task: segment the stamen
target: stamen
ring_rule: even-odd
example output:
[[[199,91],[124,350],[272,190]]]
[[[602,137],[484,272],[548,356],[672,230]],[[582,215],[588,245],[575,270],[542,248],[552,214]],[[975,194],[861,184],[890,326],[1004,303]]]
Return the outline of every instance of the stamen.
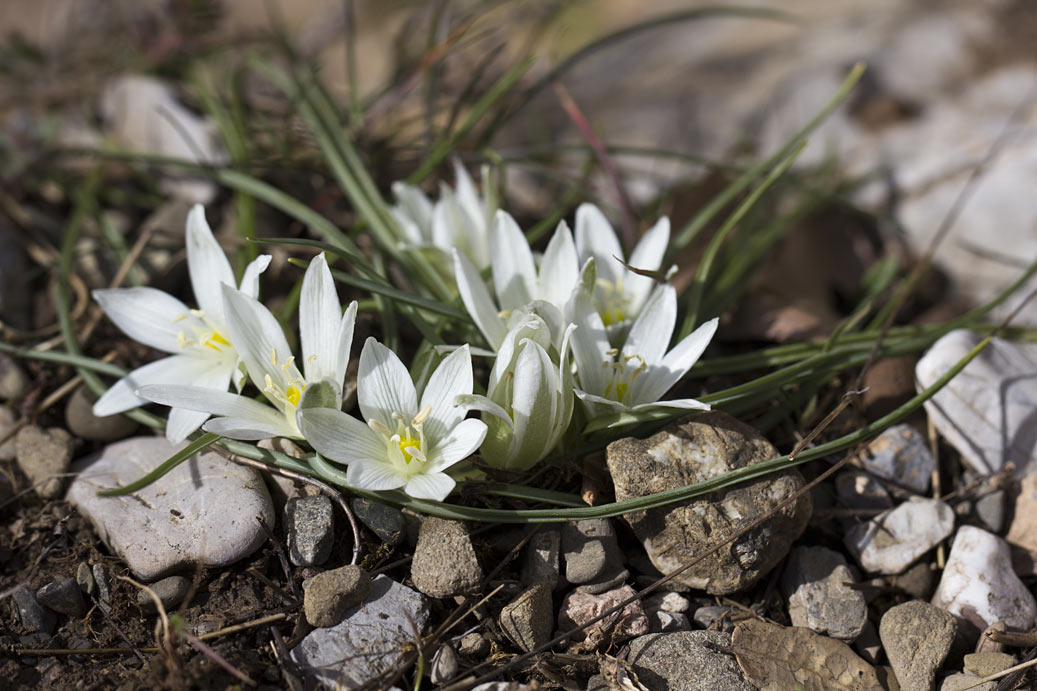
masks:
[[[276,348],[272,347],[270,349],[270,360],[272,365],[277,365],[278,360]]]
[[[170,320],[174,323],[177,323],[184,320],[188,318],[189,314],[187,313],[183,313]]]
[[[427,420],[431,413],[431,406],[426,406],[415,416],[412,422],[412,426],[420,426],[426,420]]]
[[[371,419],[367,421],[368,426],[374,431],[379,434],[387,437],[391,435],[391,430],[387,427],[380,421],[376,419]]]

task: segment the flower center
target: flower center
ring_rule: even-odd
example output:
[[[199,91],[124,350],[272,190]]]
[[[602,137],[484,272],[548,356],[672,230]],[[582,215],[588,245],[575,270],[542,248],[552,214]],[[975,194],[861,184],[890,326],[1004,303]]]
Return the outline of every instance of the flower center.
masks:
[[[400,470],[414,474],[422,471],[422,466],[428,459],[424,447],[426,442],[423,429],[423,424],[431,412],[431,407],[424,407],[408,424],[402,414],[397,412],[392,414],[392,418],[395,423],[395,429],[391,429],[378,420],[374,419],[368,421],[369,427],[385,439],[388,459]],[[412,466],[414,460],[420,462]]]
[[[280,361],[276,350],[271,347],[270,358],[271,364],[280,368],[282,374],[277,381],[267,373],[264,377],[264,387],[263,391],[267,398],[281,409],[290,420],[294,421],[295,411],[307,387],[307,383],[295,365],[295,356],[289,356],[285,361]]]
[[[595,305],[606,327],[611,326],[625,322],[628,317],[630,298],[624,293],[622,275],[615,282],[599,278],[597,282],[597,289],[595,293]]]
[[[606,385],[604,391],[604,397],[622,403],[628,403],[626,399],[630,389],[636,379],[649,368],[641,355],[636,354],[624,355],[617,349],[610,349],[606,354],[610,358],[602,363],[606,371]]]
[[[205,348],[222,355],[236,355],[231,343],[221,332],[219,326],[209,319],[203,310],[190,310],[189,314],[185,313],[174,318],[172,322],[177,323],[187,320],[190,315],[194,317],[202,323],[192,322],[188,323],[188,329],[179,329],[177,336],[177,343],[181,350],[185,350],[189,348],[200,349]]]

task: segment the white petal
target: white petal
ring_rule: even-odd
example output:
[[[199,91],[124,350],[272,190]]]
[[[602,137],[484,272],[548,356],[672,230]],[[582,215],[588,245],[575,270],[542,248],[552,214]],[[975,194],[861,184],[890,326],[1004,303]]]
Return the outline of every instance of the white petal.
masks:
[[[580,269],[575,246],[571,231],[565,222],[561,221],[546,248],[540,265],[538,297],[560,308],[564,306],[570,297],[578,279]]]
[[[205,412],[214,415],[247,419],[270,425],[277,425],[285,420],[284,415],[274,408],[248,397],[200,387],[175,384],[153,384],[140,387],[137,393],[144,399],[167,406]]]
[[[635,268],[651,271],[659,270],[669,242],[670,232],[670,223],[668,217],[663,217],[649,230],[642,237],[633,251],[628,263]],[[630,299],[628,309],[630,314],[638,314],[651,292],[654,282],[651,278],[627,271],[624,283],[624,290]]]
[[[632,325],[623,348],[623,353],[628,356],[639,355],[647,365],[652,366],[657,364],[663,359],[675,326],[677,311],[677,299],[673,285],[663,284],[656,289]]]
[[[513,430],[514,428],[514,423],[506,410],[498,404],[485,396],[471,394],[460,396],[457,403],[467,411],[476,410],[498,418],[508,427]]]
[[[458,203],[472,221],[481,225],[485,225],[484,212],[481,199],[472,179],[458,159],[454,159],[453,164],[455,175],[455,195]]]
[[[427,439],[433,444],[461,422],[466,413],[465,409],[456,405],[456,400],[459,395],[472,393],[474,384],[470,349],[465,345],[448,355],[439,365],[430,378],[421,397],[420,410],[430,408],[430,414],[424,424],[424,431]]]
[[[585,202],[578,207],[575,218],[575,243],[580,262],[584,262],[589,258],[594,257],[597,267],[598,277],[614,284],[625,269],[617,260],[625,257],[618,239],[612,226],[597,206]]]
[[[603,323],[585,289],[580,289],[571,302],[571,320],[577,327],[572,336],[572,353],[577,369],[577,376],[584,390],[599,394],[604,391],[604,380],[605,354],[610,348]]]
[[[253,382],[262,390],[267,375],[275,382],[284,382],[287,376],[280,365],[292,355],[280,325],[277,320],[264,305],[227,285],[223,289],[226,312],[226,324],[231,341],[245,365]],[[278,363],[272,362],[275,357]]]
[[[220,286],[225,284],[235,288],[233,271],[223,251],[215,239],[205,217],[204,208],[197,203],[188,214],[186,229],[186,246],[188,270],[195,298],[200,308],[218,323],[224,323],[223,299]]]
[[[288,423],[286,418],[280,416],[280,425],[264,424],[252,419],[225,417],[211,419],[202,426],[205,431],[214,433],[232,439],[254,441],[276,437],[300,438],[299,433]]]
[[[589,393],[580,389],[574,389],[574,393],[580,400],[583,405],[588,419],[592,420],[597,417],[608,414],[618,413],[629,410],[629,406],[619,402]]]
[[[340,390],[342,389],[348,368],[354,332],[356,316],[358,309],[358,303],[354,300],[347,307],[340,319],[337,337],[337,359],[335,367],[335,381],[338,385]]]
[[[272,259],[272,255],[261,255],[247,265],[242,278],[239,289],[249,297],[258,298],[259,292],[259,277],[268,267]]]
[[[517,469],[526,469],[533,466],[554,446],[564,429],[560,425],[560,397],[555,385],[554,366],[546,352],[538,343],[525,341],[517,362],[513,393],[514,432],[517,443],[514,449],[514,455],[507,467]]]
[[[634,382],[629,393],[630,401],[636,404],[653,402],[659,399],[676,384],[699,358],[716,332],[719,319],[715,318],[704,323],[674,347],[662,360],[659,364],[651,368]]]
[[[432,224],[433,206],[429,199],[420,189],[402,182],[397,182],[392,185],[392,191],[399,205],[393,210],[398,213],[398,217],[403,216],[407,221],[400,225],[411,226],[404,229],[413,244],[425,244],[430,238],[426,235]]]
[[[93,296],[107,316],[125,333],[136,341],[170,353],[178,353],[181,349],[178,343],[178,334],[185,330],[190,334],[189,325],[203,326],[195,318],[190,316],[186,305],[169,294],[149,287],[97,290],[93,291]]]
[[[389,464],[380,462],[367,461],[350,463],[347,469],[346,480],[350,485],[359,489],[374,491],[379,491],[395,489],[402,487],[406,484],[406,478],[401,475]]]
[[[231,373],[225,362],[186,355],[177,355],[155,361],[134,370],[118,381],[94,403],[93,409],[94,415],[103,416],[115,414],[146,404],[147,400],[136,395],[137,389],[150,384],[164,384],[194,382],[209,389],[226,390]]]
[[[417,414],[417,395],[408,371],[396,354],[370,336],[365,343],[359,360],[357,393],[359,407],[366,421],[377,420],[393,431],[398,424],[392,417],[394,413],[402,414],[407,424]]]
[[[479,447],[485,437],[487,430],[486,424],[479,420],[473,419],[466,419],[452,429],[447,437],[440,440],[431,450],[429,454],[429,472],[440,471],[468,457]]]
[[[636,411],[649,410],[655,408],[670,408],[681,409],[704,410],[711,410],[710,404],[693,399],[679,399],[665,400],[641,404],[632,407],[631,410]]]
[[[304,275],[299,302],[299,324],[306,381],[312,382],[327,378],[337,381],[337,369],[340,357],[339,348],[339,333],[342,316],[341,307],[332,276],[325,257],[322,252],[312,259]]]
[[[411,497],[438,501],[444,500],[456,486],[456,482],[449,476],[444,473],[424,473],[410,477],[403,490]]]
[[[498,349],[507,332],[506,322],[499,316],[499,311],[494,304],[478,271],[466,256],[455,249],[453,250],[455,274],[459,292],[467,310],[493,349]]]
[[[505,310],[520,309],[536,297],[536,272],[534,260],[527,240],[512,216],[500,209],[495,216],[491,236],[492,240],[491,255],[492,270],[494,285],[499,304]]]
[[[386,458],[386,441],[371,429],[368,425],[341,411],[328,408],[310,408],[300,411],[298,417],[299,425],[307,441],[322,455],[339,462],[348,464],[366,462]]]
[[[209,417],[208,413],[179,408],[175,408],[170,410],[167,420],[165,434],[168,441],[175,444],[185,440],[191,434],[199,428]]]

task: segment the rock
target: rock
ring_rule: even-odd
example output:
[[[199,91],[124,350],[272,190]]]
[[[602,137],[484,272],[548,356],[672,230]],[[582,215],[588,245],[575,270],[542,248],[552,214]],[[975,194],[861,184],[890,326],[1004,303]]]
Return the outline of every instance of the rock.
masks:
[[[490,649],[490,643],[485,637],[478,633],[473,632],[464,635],[459,644],[458,651],[461,655],[470,656],[482,657],[489,653]]]
[[[159,599],[167,613],[181,603],[191,589],[192,580],[182,576],[174,575],[162,579],[148,586]],[[155,602],[147,591],[139,590],[136,595],[136,603],[146,612],[157,612]]]
[[[482,580],[483,573],[475,553],[467,527],[463,522],[427,516],[422,523],[411,566],[411,577],[416,588],[430,597],[442,598],[468,594],[478,587]]]
[[[997,687],[997,681],[982,682],[982,677],[971,674],[963,673],[956,673],[950,675],[944,679],[940,686],[940,691],[996,691]]]
[[[723,630],[729,633],[733,627],[730,617],[731,607],[710,605],[697,608],[693,613],[692,620],[698,625],[706,629],[714,629],[719,621],[723,624]]]
[[[333,627],[342,621],[346,611],[363,601],[370,591],[372,582],[369,574],[357,565],[348,565],[317,574],[306,583],[304,594],[304,611],[307,621],[314,627]]]
[[[978,653],[992,652],[1003,653],[1007,648],[1006,644],[994,640],[992,636],[994,632],[1002,633],[1007,631],[1008,628],[1004,622],[996,622],[985,629],[979,638],[974,651]]]
[[[835,486],[840,506],[844,508],[862,512],[877,510],[882,511],[893,508],[893,501],[881,482],[867,473],[856,470],[848,470],[838,474],[835,479]],[[854,519],[848,519],[845,523],[848,527],[857,524]]]
[[[644,601],[644,606],[647,612],[662,611],[678,613],[686,613],[690,608],[691,603],[688,599],[676,592],[657,592],[647,597]]]
[[[550,586],[546,583],[538,583],[528,588],[515,599],[501,610],[499,621],[502,630],[523,652],[531,652],[550,640],[554,625],[553,607]]]
[[[351,500],[351,506],[357,518],[380,539],[385,543],[394,546],[400,544],[406,536],[406,522],[401,511],[380,502],[358,497]]]
[[[1012,569],[1011,558],[1007,544],[996,536],[974,526],[962,526],[955,537],[943,574],[932,600],[933,604],[967,621],[976,628],[976,633],[996,622],[1003,622],[1012,630],[1031,631],[1037,624],[1037,600]]]
[[[659,610],[648,613],[649,621],[649,629],[651,633],[658,633],[691,630],[691,625],[686,615],[682,613]]]
[[[93,414],[93,405],[97,398],[85,387],[81,386],[75,390],[69,400],[65,410],[65,419],[67,427],[72,434],[83,439],[102,441],[112,441],[124,438],[133,433],[137,427],[137,423],[129,418],[121,414],[100,417]]]
[[[876,438],[870,442],[858,458],[861,465],[868,472],[888,480],[899,486],[919,494],[927,492],[936,465],[924,438],[910,425],[902,423],[888,428]]]
[[[932,398],[925,403],[925,408],[937,429],[960,453],[964,462],[978,474],[986,476],[1000,471],[1009,460],[1014,462],[1020,476],[1037,468],[1037,440],[1031,414],[1037,405],[1037,380],[1032,375],[1037,369],[1037,344],[1014,343],[995,338],[989,346]],[[919,362],[916,371],[919,391],[931,385],[980,341],[982,336],[967,330],[955,330],[940,338]]]
[[[536,687],[515,682],[488,682],[474,687],[469,691],[535,691]]]
[[[87,595],[92,595],[97,591],[97,586],[90,568],[86,562],[80,562],[77,567],[76,575],[75,579],[82,592]]]
[[[814,631],[838,639],[851,642],[859,636],[867,622],[867,607],[863,593],[846,585],[855,583],[856,578],[841,554],[822,547],[798,547],[789,554],[782,582],[782,590],[789,602],[789,614],[793,626],[808,627]]]
[[[622,554],[619,550],[615,532],[608,519],[591,519],[563,524],[561,530],[561,548],[565,561],[565,578],[570,583],[577,584],[598,583],[614,579],[622,567]]]
[[[698,691],[702,689],[713,691],[751,691],[756,688],[745,679],[733,656],[722,652],[731,648],[731,635],[726,633],[710,631],[693,631],[644,635],[630,642],[627,660],[633,668],[641,684],[650,689],[666,689],[670,691]]]
[[[66,496],[94,525],[99,535],[140,579],[151,581],[179,569],[192,569],[198,564],[211,568],[223,567],[251,554],[268,539],[259,521],[268,526],[274,525],[275,517],[272,502],[261,476],[251,468],[238,465],[213,452],[197,454],[151,485],[125,497],[98,497],[97,491],[126,485],[138,479],[162,463],[186,444],[174,445],[160,437],[136,437],[109,445],[100,452],[77,462],[74,467],[79,474]]]
[[[578,590],[571,591],[563,600],[558,620],[558,628],[565,632],[584,625],[637,593],[629,586],[623,586],[614,590],[595,595]],[[647,633],[650,625],[640,601],[634,601],[615,614],[591,625],[584,630],[586,638],[584,647],[588,649],[595,648],[606,640],[616,642]]]
[[[921,601],[913,601],[891,608],[882,616],[879,629],[880,638],[901,688],[907,691],[927,691],[933,688],[936,673],[941,667],[949,652],[957,634],[957,625],[953,617],[942,609]]]
[[[22,627],[31,632],[53,633],[56,623],[55,615],[41,606],[32,592],[25,584],[17,586],[10,594],[14,601]]]
[[[1018,660],[1012,655],[1001,652],[966,653],[963,660],[964,672],[981,677],[985,677],[997,674],[1017,664]]]
[[[102,564],[98,563],[91,566],[91,571],[97,590],[98,598],[104,603],[110,603],[111,599],[111,594],[107,571]]]
[[[15,426],[17,421],[15,413],[8,406],[0,406],[0,439],[5,438],[9,435]],[[0,445],[0,460],[8,461],[16,459],[16,443],[13,435],[8,440]]]
[[[998,489],[983,494],[976,502],[974,510],[977,517],[988,531],[996,534],[1001,532],[1004,527],[1006,494],[1004,490]]]
[[[46,584],[36,592],[36,598],[39,603],[58,613],[73,617],[80,617],[88,611],[88,607],[79,586],[74,578],[68,578],[63,580]]]
[[[1029,565],[1033,575],[1037,575],[1037,470],[1026,475],[1022,480],[1019,487],[1019,493],[1015,499],[1013,517],[1005,539],[1011,544],[1027,553]]]
[[[431,660],[430,681],[435,685],[440,685],[456,676],[459,670],[459,662],[457,654],[453,647],[448,644],[443,644],[436,652]]]
[[[932,593],[935,582],[935,574],[930,564],[922,562],[912,566],[903,573],[889,578],[889,585],[899,588],[915,599],[922,600],[927,600]]]
[[[543,526],[531,537],[524,550],[523,561],[520,576],[520,582],[525,585],[533,585],[537,583],[547,583],[552,590],[558,587],[561,582],[560,564],[561,542],[561,532],[559,528],[552,526]]]
[[[20,430],[15,438],[17,464],[32,484],[37,494],[44,498],[56,498],[61,496],[65,482],[64,474],[68,473],[73,447],[73,440],[65,430],[58,428],[43,429],[35,425],[27,425]]]
[[[305,671],[315,675],[326,688],[351,690],[359,688],[377,675],[395,668],[409,646],[422,635],[428,622],[429,608],[426,598],[419,593],[398,583],[383,575],[373,578],[369,592],[360,604],[347,611],[339,624],[329,628],[318,628],[309,633],[291,652],[292,659]]]
[[[902,571],[918,558],[951,534],[954,527],[954,513],[948,505],[940,501],[918,497],[912,497],[897,508],[883,513],[866,523],[858,524],[846,532],[844,543],[865,570],[870,573],[894,574]]]
[[[777,451],[759,432],[724,413],[702,413],[670,425],[646,440],[626,438],[612,442],[607,449],[607,461],[619,501],[680,487],[712,478],[734,469],[765,461],[778,455]],[[806,484],[797,470],[788,470],[678,504],[624,515],[656,567],[665,574],[675,570],[793,495]],[[804,529],[812,512],[809,495],[805,494],[769,519],[675,578],[676,582],[714,594],[728,594],[751,586],[777,564]]]
[[[23,369],[17,363],[13,357],[6,353],[0,353],[0,400],[7,401],[17,401],[23,397],[29,385],[29,380]]]
[[[334,541],[334,519],[332,502],[326,495],[317,495],[291,499],[287,501],[285,508],[285,522],[290,560],[295,564],[301,566],[311,566],[323,564],[330,556]]]

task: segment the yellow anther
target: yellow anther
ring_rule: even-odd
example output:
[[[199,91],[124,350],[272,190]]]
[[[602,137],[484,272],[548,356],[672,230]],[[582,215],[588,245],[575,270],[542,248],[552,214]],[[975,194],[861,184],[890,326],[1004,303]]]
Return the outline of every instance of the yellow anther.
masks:
[[[293,407],[297,407],[301,398],[302,394],[306,387],[305,385],[300,388],[293,386],[289,387],[286,392],[286,397]]]

